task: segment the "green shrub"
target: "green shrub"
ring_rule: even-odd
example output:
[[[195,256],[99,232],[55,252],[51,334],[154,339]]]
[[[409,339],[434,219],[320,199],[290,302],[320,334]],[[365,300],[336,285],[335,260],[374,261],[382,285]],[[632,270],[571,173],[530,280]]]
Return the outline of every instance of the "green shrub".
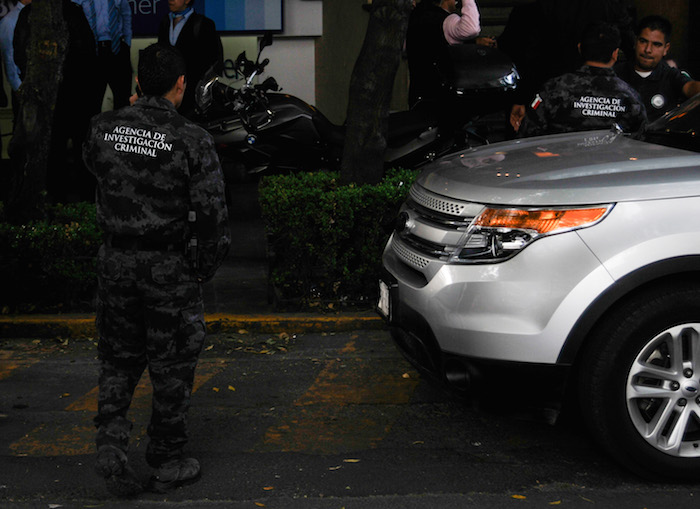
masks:
[[[302,303],[307,305],[322,302],[339,302],[351,305],[369,305],[374,303],[381,269],[381,255],[399,208],[417,174],[416,170],[394,170],[378,185],[339,185],[337,172],[306,173],[266,177],[260,183],[260,200],[263,217],[266,222],[270,250],[271,282],[282,303]]]
[[[47,219],[19,226],[0,222],[0,307],[5,312],[16,312],[76,310],[86,310],[91,308],[96,282],[95,259],[101,240],[101,234],[96,223],[96,212],[94,204],[78,203],[77,204],[50,206]]]

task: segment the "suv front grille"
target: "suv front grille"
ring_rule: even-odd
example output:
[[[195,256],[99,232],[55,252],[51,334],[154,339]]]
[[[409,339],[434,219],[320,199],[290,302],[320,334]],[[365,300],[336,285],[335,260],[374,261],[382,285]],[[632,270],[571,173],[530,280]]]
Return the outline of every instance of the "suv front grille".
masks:
[[[410,250],[403,244],[399,242],[394,242],[392,245],[394,251],[398,256],[401,259],[407,264],[411,266],[415,267],[419,269],[425,269],[430,262],[430,260]]]
[[[402,213],[410,226],[399,225],[395,233],[396,241],[392,243],[394,253],[409,266],[422,270],[426,268],[431,261],[447,261],[463,237],[474,218],[482,208],[482,205],[448,199],[432,193],[414,184]]]
[[[462,203],[433,195],[417,185],[413,185],[410,191],[410,198],[416,203],[424,208],[436,211],[447,215],[456,216],[461,216],[467,206],[463,203]]]

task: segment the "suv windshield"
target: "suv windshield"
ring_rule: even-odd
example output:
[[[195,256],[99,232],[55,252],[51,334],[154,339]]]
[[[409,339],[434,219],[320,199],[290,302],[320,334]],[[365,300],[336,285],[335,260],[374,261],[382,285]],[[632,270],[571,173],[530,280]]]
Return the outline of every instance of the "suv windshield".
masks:
[[[640,138],[648,142],[672,147],[700,152],[700,140],[697,132],[700,125],[700,93],[667,113],[647,126]]]

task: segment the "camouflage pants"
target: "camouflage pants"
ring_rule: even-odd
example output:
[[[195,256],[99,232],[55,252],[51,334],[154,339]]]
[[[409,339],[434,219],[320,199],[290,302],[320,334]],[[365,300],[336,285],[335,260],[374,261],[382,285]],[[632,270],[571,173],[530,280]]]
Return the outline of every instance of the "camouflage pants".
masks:
[[[98,255],[98,302],[97,325],[99,336],[98,350],[100,362],[98,414],[94,421],[98,429],[96,446],[113,445],[126,452],[132,425],[127,416],[134,390],[144,370],[148,367],[153,393],[152,415],[148,429],[149,441],[145,459],[154,468],[169,460],[179,458],[188,437],[186,415],[189,408],[195,369],[205,336],[201,285],[193,278],[186,257],[179,253],[116,250],[102,246]]]

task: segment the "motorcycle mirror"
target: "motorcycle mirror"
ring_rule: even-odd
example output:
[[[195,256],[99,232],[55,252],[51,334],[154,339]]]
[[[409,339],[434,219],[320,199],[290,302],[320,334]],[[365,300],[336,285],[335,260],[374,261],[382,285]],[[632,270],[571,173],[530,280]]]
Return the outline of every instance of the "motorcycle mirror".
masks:
[[[263,36],[262,36],[260,40],[259,50],[261,53],[263,49],[268,46],[272,45],[272,32],[265,32]]]
[[[279,89],[278,83],[276,81],[273,77],[267,77],[260,86],[261,89],[267,91],[267,90],[278,91]]]
[[[212,106],[213,100],[213,89],[216,83],[218,83],[218,76],[213,71],[213,67],[212,67],[198,84],[195,90],[195,103],[200,113],[204,113]]]

